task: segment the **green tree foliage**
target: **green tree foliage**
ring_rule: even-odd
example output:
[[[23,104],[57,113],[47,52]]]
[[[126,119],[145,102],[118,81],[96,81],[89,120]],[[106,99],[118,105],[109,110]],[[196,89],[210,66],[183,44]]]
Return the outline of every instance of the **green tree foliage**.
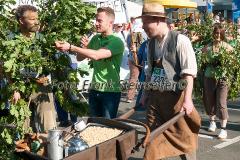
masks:
[[[72,98],[78,94],[77,85],[71,85],[78,83],[77,74],[87,74],[80,69],[74,70],[70,67],[70,62],[69,57],[62,53],[58,53],[58,58],[55,57],[57,52],[53,45],[56,40],[62,40],[67,41],[75,45],[79,45],[81,36],[87,32],[92,28],[92,20],[94,19],[96,8],[93,6],[83,3],[79,0],[60,0],[56,1],[52,0],[34,0],[38,5],[39,13],[39,17],[41,25],[41,34],[32,39],[27,39],[20,35],[9,38],[17,32],[18,26],[14,15],[14,11],[10,10],[10,5],[15,4],[15,0],[0,0],[0,25],[1,29],[0,34],[0,61],[3,62],[5,77],[8,77],[10,84],[2,88],[0,92],[1,96],[0,106],[1,110],[5,108],[5,102],[10,101],[10,115],[0,118],[0,157],[4,159],[12,159],[12,152],[14,148],[14,141],[17,136],[23,137],[24,133],[29,132],[29,130],[24,130],[23,126],[26,118],[30,116],[31,113],[28,107],[29,97],[33,91],[38,89],[36,79],[32,76],[25,75],[21,73],[22,69],[27,68],[33,72],[42,75],[52,74],[52,81],[56,84],[64,83],[65,84],[70,84],[70,87],[66,87],[60,88],[59,85],[54,85],[53,89],[56,93],[61,105],[67,110],[79,115],[86,115],[88,111],[86,102]],[[21,92],[22,98],[17,104],[11,104],[11,98],[15,90]]]

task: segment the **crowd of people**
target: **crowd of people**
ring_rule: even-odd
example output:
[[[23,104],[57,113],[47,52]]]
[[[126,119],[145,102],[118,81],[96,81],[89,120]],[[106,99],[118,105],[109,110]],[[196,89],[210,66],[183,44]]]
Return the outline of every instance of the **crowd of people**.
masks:
[[[183,159],[196,160],[197,138],[201,123],[201,119],[197,111],[194,106],[192,95],[194,84],[194,80],[197,75],[197,64],[194,49],[192,44],[201,41],[201,36],[197,33],[186,29],[187,24],[198,24],[203,23],[198,18],[194,19],[192,14],[181,23],[170,21],[167,17],[163,6],[157,3],[145,3],[143,7],[142,15],[131,19],[131,23],[114,24],[115,15],[114,10],[108,7],[97,8],[95,28],[97,33],[90,39],[84,35],[81,41],[81,46],[76,46],[64,41],[56,41],[55,44],[56,49],[66,54],[71,53],[75,55],[78,61],[85,59],[90,59],[94,70],[92,78],[92,85],[88,92],[89,108],[91,117],[103,117],[111,119],[116,118],[121,97],[120,71],[123,55],[127,53],[127,62],[130,72],[128,83],[129,87],[127,91],[126,102],[130,103],[135,100],[136,84],[142,82],[149,84],[161,85],[160,89],[141,87],[138,93],[135,108],[137,110],[146,110],[146,114],[147,124],[152,131],[173,117],[176,113],[186,111],[186,116],[182,118],[154,140],[146,149],[144,157],[147,160],[160,159],[173,156],[179,156]],[[215,132],[217,128],[216,121],[216,116],[218,116],[221,122],[221,130],[217,138],[223,139],[227,139],[227,123],[229,116],[227,110],[227,98],[229,89],[225,77],[218,79],[215,78],[215,68],[219,63],[207,64],[204,73],[203,100],[206,112],[209,116],[209,132]],[[56,118],[56,105],[53,94],[50,88],[50,84],[48,80],[49,74],[36,80],[36,83],[40,86],[40,90],[36,93],[31,94],[32,103],[31,104],[32,115],[30,120],[35,132],[44,132],[57,127]],[[212,41],[202,49],[202,54],[207,54],[218,53],[220,48],[224,48],[230,55],[233,50],[231,45],[232,41],[236,35],[232,34],[231,27],[226,28],[226,23],[223,17],[214,16],[213,25]],[[37,8],[27,5],[22,5],[17,8],[16,13],[17,20],[19,24],[19,33],[29,39],[37,38],[39,26]],[[21,97],[20,92],[14,91],[13,97],[15,104]],[[185,88],[179,88],[177,84],[183,79],[187,84]],[[73,122],[77,122],[77,117],[73,117]]]

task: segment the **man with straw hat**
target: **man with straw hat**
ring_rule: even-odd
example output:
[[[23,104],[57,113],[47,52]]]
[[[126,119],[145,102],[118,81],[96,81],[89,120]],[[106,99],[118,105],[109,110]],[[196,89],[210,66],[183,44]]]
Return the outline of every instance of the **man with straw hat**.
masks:
[[[138,18],[142,18],[143,24],[143,28],[149,37],[150,38],[148,52],[148,69],[146,75],[146,82],[144,88],[145,89],[142,101],[147,107],[147,123],[152,131],[170,119],[179,112],[186,111],[186,115],[178,120],[175,124],[170,126],[164,133],[157,136],[152,142],[147,145],[144,157],[145,160],[155,160],[168,157],[179,156],[185,160],[196,160],[196,151],[198,144],[198,134],[200,126],[200,117],[195,108],[192,99],[193,81],[197,74],[197,67],[195,55],[190,41],[187,37],[174,31],[170,31],[167,24],[167,16],[166,18],[164,7],[157,3],[144,3],[142,15]]]

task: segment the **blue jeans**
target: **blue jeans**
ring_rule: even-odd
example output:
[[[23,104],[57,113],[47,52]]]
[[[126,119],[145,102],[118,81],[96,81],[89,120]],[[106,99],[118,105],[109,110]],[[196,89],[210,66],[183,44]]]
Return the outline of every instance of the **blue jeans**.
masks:
[[[115,118],[116,118],[119,105],[121,96],[121,93],[119,92],[101,92],[93,90],[90,90],[89,95],[90,114],[90,116],[95,117],[102,117],[110,119]]]

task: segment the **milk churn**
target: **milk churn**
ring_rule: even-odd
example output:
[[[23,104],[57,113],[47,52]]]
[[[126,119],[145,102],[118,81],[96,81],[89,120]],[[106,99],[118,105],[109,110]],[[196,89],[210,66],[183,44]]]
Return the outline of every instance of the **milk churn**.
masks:
[[[48,133],[48,158],[51,160],[58,160],[63,159],[63,140],[62,135],[63,131],[61,130],[56,130],[52,129],[54,130],[49,130]]]

